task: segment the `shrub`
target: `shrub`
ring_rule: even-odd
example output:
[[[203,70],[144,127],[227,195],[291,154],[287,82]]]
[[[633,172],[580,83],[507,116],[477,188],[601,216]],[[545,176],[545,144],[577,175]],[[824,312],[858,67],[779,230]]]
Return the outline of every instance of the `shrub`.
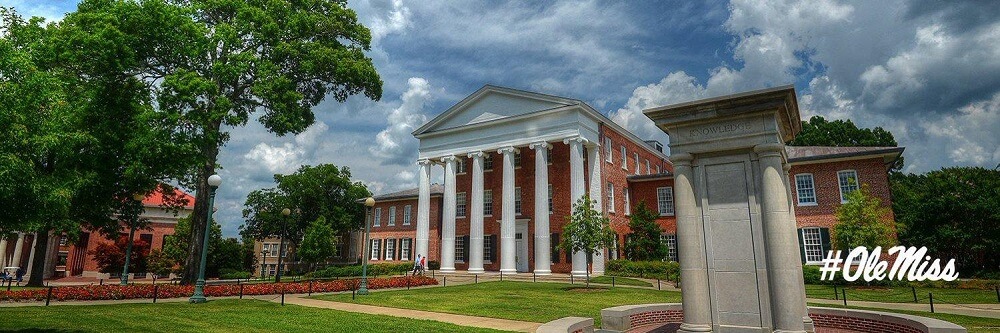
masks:
[[[401,275],[410,271],[413,266],[413,262],[400,262],[398,263],[378,263],[369,265],[367,275],[372,276]],[[352,265],[350,266],[335,266],[326,268],[307,275],[316,278],[351,277],[358,277],[362,275],[363,265]]]
[[[430,270],[440,270],[441,264],[440,266],[440,262],[436,261],[428,261],[427,268]]]
[[[675,281],[679,280],[679,263],[671,261],[670,262],[660,261],[640,261],[618,260],[613,260],[608,262],[605,272],[609,275],[627,277],[634,277]]]
[[[252,273],[248,272],[239,271],[237,270],[228,268],[220,269],[220,279],[249,279]]]

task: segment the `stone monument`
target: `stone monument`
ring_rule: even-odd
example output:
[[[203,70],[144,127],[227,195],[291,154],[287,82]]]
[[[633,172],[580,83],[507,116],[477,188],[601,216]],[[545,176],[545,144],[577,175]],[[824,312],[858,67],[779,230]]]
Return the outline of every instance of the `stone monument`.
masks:
[[[787,173],[788,167],[784,142],[790,141],[802,129],[794,87],[785,86],[649,109],[643,112],[670,136],[670,159],[674,166],[674,185],[684,320],[679,332],[812,332],[813,326],[807,314],[795,219]]]

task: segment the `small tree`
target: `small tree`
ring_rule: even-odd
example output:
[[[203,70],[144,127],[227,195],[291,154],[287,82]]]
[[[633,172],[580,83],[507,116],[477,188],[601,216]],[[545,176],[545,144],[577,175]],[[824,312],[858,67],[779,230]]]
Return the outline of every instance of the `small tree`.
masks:
[[[838,207],[835,213],[838,222],[833,226],[834,241],[838,249],[849,250],[861,246],[872,248],[882,245],[883,249],[893,246],[895,242],[890,225],[890,209],[882,205],[880,200],[871,194],[870,188],[867,184],[863,184],[860,189],[847,194],[847,202]]]
[[[587,278],[588,282],[592,267],[589,259],[600,249],[613,246],[614,233],[609,224],[609,219],[593,208],[596,202],[585,195],[575,203],[572,215],[567,217],[569,223],[564,226],[563,238],[559,246],[565,251],[571,253],[579,251],[585,252],[588,258],[587,271]]]
[[[632,231],[626,239],[625,244],[626,257],[630,260],[637,261],[660,260],[665,259],[669,252],[667,246],[660,241],[660,236],[662,229],[655,221],[657,214],[646,206],[645,202],[640,202],[630,216],[630,221],[629,226]]]
[[[176,264],[173,260],[171,260],[163,251],[156,249],[151,251],[147,259],[147,265],[148,271],[156,276],[165,276],[170,273]]]
[[[100,272],[105,273],[121,273],[124,265],[125,259],[126,248],[128,244],[128,237],[121,237],[112,243],[102,243],[88,253],[94,256],[94,259],[98,266]],[[149,243],[142,240],[135,240],[133,244],[133,250],[131,254],[129,272],[136,273],[146,271],[146,258],[150,251]]]
[[[315,264],[321,261],[324,261],[336,254],[336,248],[333,241],[334,233],[333,229],[326,222],[326,218],[321,216],[310,224],[309,228],[306,228],[303,240],[297,250],[300,259],[312,265],[313,271],[315,268]]]

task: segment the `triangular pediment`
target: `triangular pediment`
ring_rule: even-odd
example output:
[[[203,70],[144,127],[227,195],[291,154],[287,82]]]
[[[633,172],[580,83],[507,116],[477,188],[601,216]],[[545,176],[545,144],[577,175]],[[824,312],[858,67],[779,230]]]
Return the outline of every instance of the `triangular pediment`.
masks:
[[[487,85],[464,99],[439,115],[412,133],[416,135],[512,117],[550,109],[573,105],[582,103],[576,100],[501,87]]]

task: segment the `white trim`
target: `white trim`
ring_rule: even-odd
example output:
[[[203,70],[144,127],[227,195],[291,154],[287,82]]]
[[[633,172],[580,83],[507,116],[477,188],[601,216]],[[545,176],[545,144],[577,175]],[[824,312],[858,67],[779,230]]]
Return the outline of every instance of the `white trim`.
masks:
[[[674,198],[672,186],[667,186],[663,187],[657,187],[656,191],[657,201],[657,211],[660,216],[674,216],[676,212],[675,209],[675,198]],[[661,202],[660,191],[662,189],[669,191],[670,200],[669,201],[669,212],[664,212]]]
[[[853,190],[860,190],[861,181],[859,175],[857,171],[853,169],[846,169],[837,171],[837,181],[838,189],[840,194],[841,202],[842,204],[847,202],[846,195],[843,191],[843,186],[840,182],[841,174],[844,173],[853,173],[856,184],[853,186],[857,187]]]
[[[822,262],[825,253],[827,249],[823,249],[822,235],[821,228],[817,227],[803,227],[801,234],[801,241],[803,245],[803,250],[805,253],[806,264],[817,264]],[[809,246],[819,246],[820,253],[818,259],[820,260],[810,260]],[[806,242],[806,231],[815,231],[816,235],[816,241],[818,241],[818,244],[811,244]]]
[[[818,200],[816,188],[815,183],[815,176],[811,173],[799,173],[793,175],[793,180],[795,184],[796,194],[796,202],[797,206],[818,206]],[[799,180],[799,176],[808,176],[811,187],[812,193],[812,201],[802,202],[801,190]]]

